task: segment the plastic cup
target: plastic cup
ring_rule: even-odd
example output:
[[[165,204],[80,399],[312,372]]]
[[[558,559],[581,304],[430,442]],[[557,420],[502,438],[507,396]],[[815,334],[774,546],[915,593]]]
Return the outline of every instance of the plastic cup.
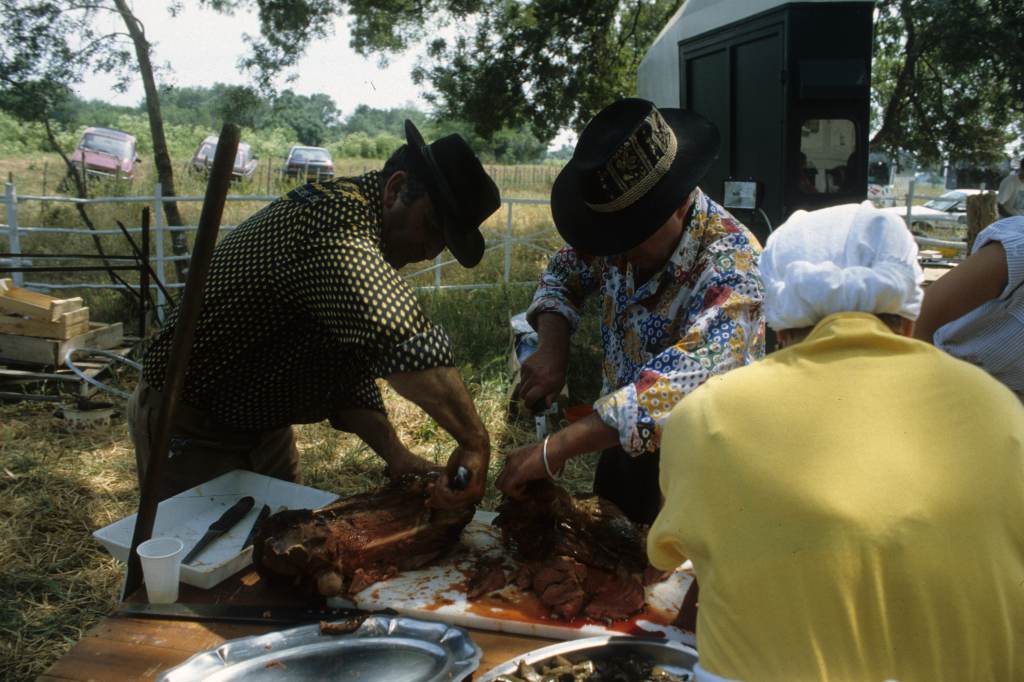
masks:
[[[183,549],[183,542],[177,538],[159,537],[143,542],[136,548],[141,561],[145,585],[150,603],[159,604],[176,602],[178,595],[180,568]]]

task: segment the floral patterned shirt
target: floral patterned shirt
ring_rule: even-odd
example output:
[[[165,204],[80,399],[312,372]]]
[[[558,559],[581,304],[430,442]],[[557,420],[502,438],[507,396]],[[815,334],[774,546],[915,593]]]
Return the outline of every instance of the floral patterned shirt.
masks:
[[[710,377],[750,363],[764,355],[763,284],[756,264],[761,248],[755,236],[726,211],[696,188],[692,207],[682,238],[664,268],[637,288],[633,269],[624,256],[598,257],[585,255],[567,246],[551,258],[526,316],[536,329],[537,315],[548,311],[564,316],[575,331],[585,297],[598,292],[602,298],[603,391],[594,408],[604,423],[616,429],[623,449],[635,455],[656,450],[660,446],[661,426],[675,404]]]

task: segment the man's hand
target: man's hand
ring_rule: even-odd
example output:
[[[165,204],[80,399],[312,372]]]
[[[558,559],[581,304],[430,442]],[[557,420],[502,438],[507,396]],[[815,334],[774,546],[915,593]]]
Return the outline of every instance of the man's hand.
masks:
[[[539,342],[538,349],[523,362],[520,372],[520,382],[515,391],[515,396],[531,408],[541,401],[546,407],[551,404],[566,382],[569,353],[569,322],[558,313],[546,312],[538,315],[536,320]]]
[[[471,451],[458,446],[450,456],[444,472],[441,478],[432,490],[429,506],[439,509],[457,509],[478,503],[482,498],[485,492],[489,460],[489,452],[481,452]],[[455,490],[451,487],[456,478],[456,473],[461,465],[469,471],[469,481],[464,489]]]
[[[523,362],[520,372],[520,382],[516,390],[516,396],[531,408],[540,402],[549,407],[566,382],[568,361],[567,352],[563,353],[559,349],[541,346]]]
[[[386,470],[389,477],[392,481],[396,480],[407,474],[424,474],[433,471],[438,471],[442,468],[435,463],[421,457],[402,447],[392,452],[386,459],[387,465]]]
[[[525,493],[525,486],[529,481],[548,478],[542,459],[543,443],[537,442],[516,449],[506,454],[504,465],[495,482],[496,487],[506,496],[517,499],[523,497]],[[554,465],[550,458],[553,453],[549,452],[549,464]]]
[[[458,446],[450,456],[441,479],[433,488],[430,505],[440,509],[452,509],[474,504],[483,497],[490,454],[489,436],[458,373],[454,368],[442,367],[428,370],[399,373],[389,376],[388,380],[399,394],[415,403],[456,439]],[[450,488],[459,466],[463,466],[471,473],[469,482],[464,490],[457,491]]]

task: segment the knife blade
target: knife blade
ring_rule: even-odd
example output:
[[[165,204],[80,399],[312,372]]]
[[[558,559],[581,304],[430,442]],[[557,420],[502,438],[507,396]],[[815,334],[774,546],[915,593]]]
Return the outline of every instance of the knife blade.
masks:
[[[188,553],[181,564],[187,564],[194,560],[199,553],[212,541],[227,532],[236,524],[251,510],[255,503],[254,497],[244,496],[209,526],[205,534]]]
[[[242,552],[253,543],[257,531],[262,521],[268,517],[270,513],[270,509],[269,505],[264,504],[256,519],[253,524],[251,529],[242,546]]]

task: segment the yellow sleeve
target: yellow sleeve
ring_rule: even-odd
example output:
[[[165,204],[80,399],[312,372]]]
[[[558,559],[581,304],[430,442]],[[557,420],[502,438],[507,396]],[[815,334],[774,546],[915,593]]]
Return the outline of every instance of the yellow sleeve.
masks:
[[[669,570],[677,567],[689,558],[681,536],[686,516],[684,505],[693,486],[685,486],[686,465],[685,456],[701,446],[697,441],[701,437],[696,425],[701,421],[697,418],[698,402],[694,399],[699,390],[679,402],[665,421],[661,449],[659,482],[663,500],[663,506],[648,534],[647,549],[648,557],[652,565],[661,570]]]

